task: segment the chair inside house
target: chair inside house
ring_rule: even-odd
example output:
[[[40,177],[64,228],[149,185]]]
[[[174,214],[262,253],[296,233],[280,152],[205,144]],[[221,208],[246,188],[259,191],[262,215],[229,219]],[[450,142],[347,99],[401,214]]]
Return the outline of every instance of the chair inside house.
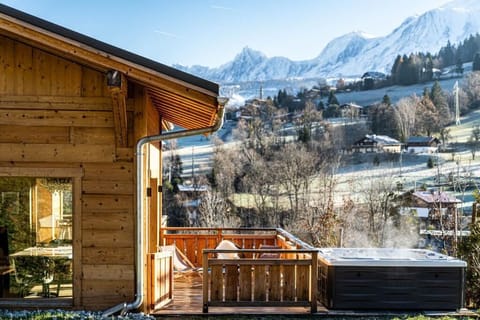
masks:
[[[50,292],[50,285],[54,279],[55,262],[50,258],[43,256],[17,256],[11,259],[14,270],[16,283],[19,287],[19,293],[21,297],[32,296],[30,295],[36,296],[49,297],[56,296],[56,294]],[[41,286],[41,291],[34,290],[37,286]]]
[[[55,259],[54,274],[53,282],[56,284],[56,291],[55,295],[58,297],[63,296],[71,296],[72,292],[71,284],[72,284],[72,259],[65,259]],[[62,288],[66,288],[64,289],[68,291],[67,293],[62,293]]]
[[[58,240],[63,240],[64,242],[72,239],[72,220],[70,219],[61,219],[57,221],[57,227],[59,231],[58,238]]]

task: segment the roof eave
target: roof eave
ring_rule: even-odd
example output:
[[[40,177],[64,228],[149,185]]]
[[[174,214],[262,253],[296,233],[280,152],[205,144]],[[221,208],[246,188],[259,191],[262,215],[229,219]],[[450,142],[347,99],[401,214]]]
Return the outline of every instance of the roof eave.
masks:
[[[46,41],[42,41],[42,45],[49,46],[54,50],[58,50],[63,51],[67,54],[78,56],[82,52],[82,58],[92,63],[97,63],[100,67],[107,68],[116,68],[128,76],[143,82],[149,85],[154,85],[157,77],[188,87],[202,93],[213,97],[217,97],[219,93],[219,86],[218,84],[165,65],[120,48],[108,44],[66,28],[7,6],[0,4],[0,28],[23,37],[27,38],[32,41],[36,41],[33,33],[41,33]],[[61,41],[78,49],[69,50],[64,46],[55,45],[56,41]],[[134,69],[150,75],[149,77],[138,77]],[[88,52],[104,59],[89,59],[87,52]],[[118,63],[123,64],[125,68],[119,68]],[[109,61],[117,63],[107,63]]]

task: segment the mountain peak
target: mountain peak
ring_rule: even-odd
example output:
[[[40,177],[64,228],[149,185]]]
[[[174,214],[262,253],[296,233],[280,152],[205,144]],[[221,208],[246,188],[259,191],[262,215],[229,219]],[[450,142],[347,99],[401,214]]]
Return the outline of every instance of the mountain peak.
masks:
[[[455,0],[447,3],[438,9],[445,10],[451,10],[468,12],[471,11],[480,11],[480,2],[477,0]]]
[[[267,58],[265,54],[260,51],[256,50],[253,49],[247,46],[245,46],[240,53],[236,55],[235,60],[246,57],[254,60],[261,59],[265,59]]]
[[[375,38],[376,36],[373,35],[365,32],[361,30],[356,30],[347,34],[347,36],[354,36],[362,38],[367,39]]]
[[[236,83],[254,81],[264,81],[280,79],[314,79],[339,76],[345,77],[362,75],[367,71],[376,71],[384,73],[389,73],[396,56],[416,52],[429,52],[434,54],[449,41],[453,45],[480,31],[480,0],[454,0],[439,8],[428,11],[420,15],[410,17],[389,34],[381,37],[374,37],[358,30],[345,34],[330,41],[315,59],[300,61],[292,61],[287,58],[279,57],[268,58],[264,53],[246,46],[237,54],[233,60],[217,68],[207,70],[199,67],[189,69],[192,73],[220,83]]]

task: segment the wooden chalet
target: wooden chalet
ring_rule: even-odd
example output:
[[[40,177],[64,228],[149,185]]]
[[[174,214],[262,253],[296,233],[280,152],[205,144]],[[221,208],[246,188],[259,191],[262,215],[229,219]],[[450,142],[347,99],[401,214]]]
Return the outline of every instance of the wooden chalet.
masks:
[[[356,141],[352,146],[352,151],[362,153],[377,153],[382,152],[393,153],[397,153],[401,152],[402,145],[399,141],[388,136],[382,135],[374,135],[367,135],[361,139]]]
[[[433,153],[437,151],[440,144],[441,144],[440,140],[434,137],[420,136],[412,136],[407,139],[406,148],[409,153]]]
[[[455,216],[458,206],[463,202],[452,195],[443,191],[433,190],[431,191],[410,191],[403,194],[399,198],[402,202],[403,212],[410,212],[414,211],[419,218],[427,219],[431,222],[435,222],[445,216],[451,217]]]
[[[185,129],[184,134],[207,134],[217,129],[221,123],[225,100],[218,97],[218,85],[99,41],[9,7],[0,4],[0,181],[1,284],[0,308],[64,308],[102,310],[118,305],[126,305],[131,309],[148,310],[152,304],[150,274],[151,262],[159,244],[161,208],[161,140],[179,136],[179,133],[164,132],[174,124]]]

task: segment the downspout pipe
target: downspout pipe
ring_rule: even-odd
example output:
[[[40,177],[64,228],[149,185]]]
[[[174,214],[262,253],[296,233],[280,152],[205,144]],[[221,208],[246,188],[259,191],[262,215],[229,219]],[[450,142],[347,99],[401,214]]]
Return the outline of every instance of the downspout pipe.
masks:
[[[162,134],[144,137],[138,140],[136,147],[136,157],[137,169],[136,173],[137,181],[137,187],[136,191],[137,195],[136,203],[137,209],[136,236],[136,255],[135,259],[136,267],[136,289],[135,300],[129,303],[124,303],[111,307],[103,312],[102,316],[107,317],[120,312],[122,316],[130,311],[138,309],[142,305],[144,298],[143,290],[144,284],[144,257],[143,253],[144,241],[143,223],[145,215],[145,209],[143,204],[143,200],[145,196],[144,187],[143,189],[144,181],[143,148],[145,144],[153,142],[161,142],[167,140],[217,132],[223,125],[224,121],[224,108],[228,98],[218,97],[219,108],[216,121],[212,126],[207,127],[171,132],[167,132]]]

